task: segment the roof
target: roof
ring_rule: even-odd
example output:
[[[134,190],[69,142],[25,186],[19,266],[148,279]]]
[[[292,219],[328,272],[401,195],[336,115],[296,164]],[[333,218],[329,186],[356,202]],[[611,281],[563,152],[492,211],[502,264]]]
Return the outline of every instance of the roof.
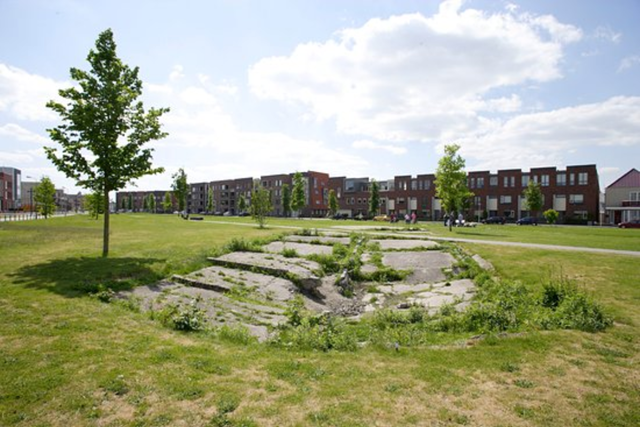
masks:
[[[640,187],[640,172],[634,168],[622,176],[617,180],[608,186],[607,189],[612,188],[623,188],[636,187]]]

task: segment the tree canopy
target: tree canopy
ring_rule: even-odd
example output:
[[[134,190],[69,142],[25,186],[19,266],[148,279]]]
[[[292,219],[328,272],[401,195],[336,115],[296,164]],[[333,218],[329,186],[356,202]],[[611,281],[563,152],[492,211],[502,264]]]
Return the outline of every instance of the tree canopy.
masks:
[[[55,212],[56,206],[55,195],[56,191],[53,182],[47,177],[43,177],[36,186],[34,192],[34,200],[37,206],[37,211],[46,218],[50,217]]]
[[[529,180],[527,187],[523,192],[523,197],[526,199],[524,204],[531,213],[532,216],[542,208],[543,202],[543,197],[540,184],[531,180]]]
[[[165,213],[170,212],[173,206],[172,197],[171,198],[171,193],[167,191],[164,196],[162,203],[162,208]]]
[[[304,178],[300,172],[295,172],[293,179],[293,187],[291,201],[291,209],[296,212],[300,215],[300,212],[304,207],[306,203],[305,189],[304,186]]]
[[[250,212],[251,216],[258,224],[260,228],[264,228],[266,221],[266,216],[272,211],[273,207],[271,201],[271,196],[269,191],[261,185],[259,180],[255,180],[251,197]]]
[[[380,200],[379,185],[375,179],[372,179],[370,188],[369,207],[369,216],[373,217],[378,214],[380,206]]]
[[[339,207],[338,201],[335,190],[331,189],[329,192],[328,200],[329,210],[332,217],[336,215]]]
[[[144,148],[148,142],[166,137],[167,133],[162,131],[159,119],[169,109],[163,108],[145,110],[142,102],[137,100],[142,93],[142,80],[138,77],[139,67],[131,68],[118,58],[112,30],[108,29],[99,35],[94,48],[90,50],[87,60],[92,68],[87,72],[76,68],[70,68],[71,77],[78,85],[60,90],[59,94],[66,102],[49,101],[46,105],[61,117],[63,123],[48,131],[51,139],[61,147],[60,153],[56,147],[45,147],[46,155],[58,169],[80,186],[102,195],[104,208],[103,247],[103,256],[107,257],[109,249],[109,193],[121,189],[134,180],[146,175],[161,173],[163,168],[152,166],[152,148]]]
[[[456,144],[445,145],[445,155],[439,160],[436,175],[435,186],[436,184],[436,195],[441,201],[441,206],[446,213],[459,212],[462,208],[465,201],[474,194],[467,188],[467,178],[465,170],[465,161],[458,153],[460,146]]]
[[[178,205],[178,210],[181,212],[185,211],[187,203],[187,197],[189,190],[189,186],[187,180],[187,176],[184,170],[181,167],[176,173],[172,175],[173,182],[172,185],[172,189],[175,197],[176,197]]]
[[[283,184],[282,189],[282,199],[283,215],[286,217],[290,215],[291,211],[291,189],[289,185],[290,184]]]

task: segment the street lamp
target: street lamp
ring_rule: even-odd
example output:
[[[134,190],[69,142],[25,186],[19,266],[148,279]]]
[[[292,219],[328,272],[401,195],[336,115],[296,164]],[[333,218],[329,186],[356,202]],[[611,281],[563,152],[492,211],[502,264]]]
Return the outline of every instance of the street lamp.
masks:
[[[33,185],[30,185],[29,190],[28,189],[30,196],[30,217],[34,216],[33,215],[34,210],[33,207]],[[26,178],[31,179],[35,179],[31,176],[26,176]]]

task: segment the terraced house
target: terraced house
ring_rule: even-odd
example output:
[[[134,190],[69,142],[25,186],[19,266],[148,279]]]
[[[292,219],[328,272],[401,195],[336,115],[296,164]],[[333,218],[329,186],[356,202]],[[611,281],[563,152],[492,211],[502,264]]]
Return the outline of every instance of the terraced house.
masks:
[[[540,184],[543,196],[543,207],[537,215],[548,209],[554,209],[559,212],[559,223],[585,224],[598,221],[600,208],[600,189],[596,165],[575,165],[560,169],[553,167],[533,168],[529,170],[511,169],[496,171],[473,171],[468,173],[468,187],[475,194],[468,201],[464,209],[466,220],[478,220],[490,216],[503,216],[510,222],[532,214],[527,210],[523,192],[531,179]],[[354,178],[343,176],[331,177],[326,173],[314,171],[303,172],[306,203],[300,214],[305,217],[324,217],[328,215],[328,192],[334,190],[338,199],[340,212],[352,217],[368,217],[371,179],[367,177]],[[445,214],[436,195],[436,183],[435,174],[421,174],[416,176],[400,175],[391,179],[378,181],[380,192],[380,214],[393,214],[401,216],[415,212],[419,220],[441,220]],[[248,207],[254,182],[254,178],[240,178],[190,184],[188,208],[191,213],[207,213],[208,191],[212,189],[214,201],[214,213],[234,215],[240,213],[238,207],[240,196],[244,197]],[[271,192],[273,205],[272,216],[284,216],[283,189],[285,184],[292,187],[294,173],[261,176],[257,182]],[[134,201],[141,200],[145,194],[134,194]]]

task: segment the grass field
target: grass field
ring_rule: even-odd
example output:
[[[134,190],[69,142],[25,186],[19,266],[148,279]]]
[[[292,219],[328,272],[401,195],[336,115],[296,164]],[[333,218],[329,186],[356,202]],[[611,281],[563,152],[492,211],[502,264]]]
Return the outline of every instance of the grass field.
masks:
[[[234,237],[266,237],[285,229],[258,230],[245,219],[220,219],[226,223],[181,221],[174,216],[114,215],[110,259],[101,259],[101,223],[79,216],[24,223],[0,223],[0,425],[35,426],[176,426],[460,426],[631,426],[640,424],[640,272],[640,258],[632,257],[470,244],[464,246],[492,262],[501,276],[536,287],[550,277],[566,276],[590,293],[615,316],[615,326],[597,334],[572,331],[535,332],[477,340],[457,336],[446,345],[418,348],[366,348],[353,352],[306,352],[250,343],[235,334],[183,333],[170,330],[121,304],[104,304],[86,294],[100,285],[123,289],[206,266],[206,256]],[[640,231],[591,228],[492,226],[454,232],[458,237],[595,247],[640,251]],[[337,225],[331,221],[273,220],[270,225],[319,228]],[[429,224],[426,230],[438,235],[449,233],[439,224]]]

